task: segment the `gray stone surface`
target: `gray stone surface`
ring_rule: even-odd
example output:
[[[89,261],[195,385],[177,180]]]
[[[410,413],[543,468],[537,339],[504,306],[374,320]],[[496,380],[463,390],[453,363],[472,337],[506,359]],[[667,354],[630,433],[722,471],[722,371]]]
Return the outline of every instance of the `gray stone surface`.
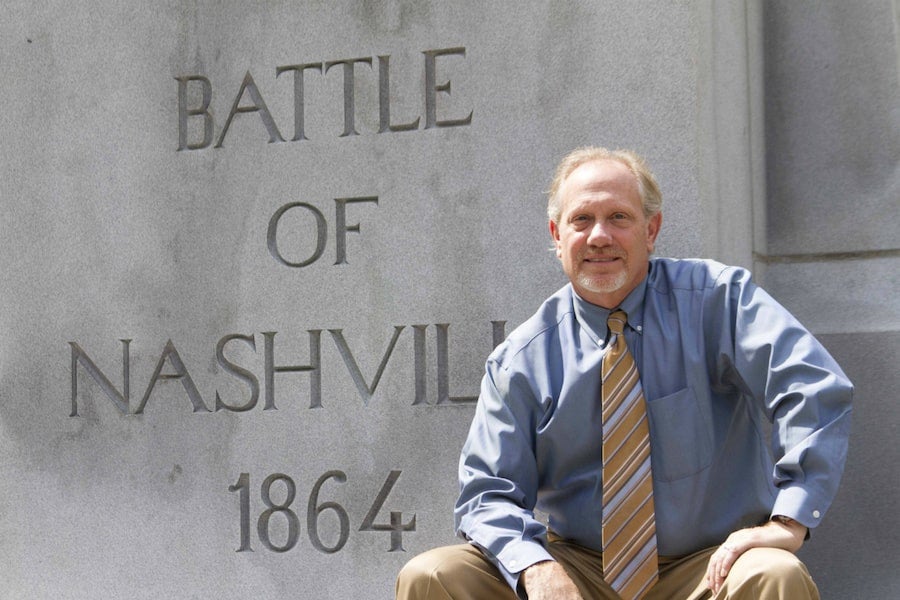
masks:
[[[768,189],[766,243],[758,252],[771,262],[759,275],[769,289],[815,331],[825,333],[864,331],[896,331],[900,326],[900,304],[897,300],[900,233],[897,215],[900,208],[900,113],[896,27],[898,15],[896,2],[869,1],[850,4],[835,2],[764,3],[766,127]],[[857,314],[851,321],[845,317],[850,310]]]
[[[857,2],[765,2],[766,139],[769,186],[769,254],[797,254],[871,251],[900,248],[900,229],[896,218],[900,207],[900,115],[897,40],[898,3],[887,0],[864,0]]]
[[[856,385],[851,445],[842,488],[828,516],[801,553],[819,583],[823,598],[890,597],[900,596],[900,582],[895,559],[900,548],[897,496],[900,456],[894,442],[898,438],[897,379],[900,320],[898,199],[900,195],[897,158],[900,153],[900,104],[898,100],[897,3],[888,1],[838,2],[771,2],[764,2],[767,190],[765,243],[755,249],[769,261],[757,274],[769,290],[822,338]]]
[[[763,6],[692,2],[619,4],[612,2],[314,2],[238,4],[207,1],[156,4],[104,2],[6,2],[0,9],[0,196],[4,208],[0,226],[0,478],[0,598],[390,598],[396,572],[411,554],[451,540],[456,458],[473,410],[466,397],[476,396],[484,358],[503,329],[509,331],[565,280],[548,248],[543,196],[556,161],[574,146],[588,143],[641,149],[655,169],[668,203],[658,253],[679,256],[707,255],[747,265],[765,246],[766,187],[762,80]],[[845,569],[840,549],[819,545],[814,556],[835,581]],[[299,128],[295,70],[303,64],[303,128]],[[853,491],[861,506],[880,506],[866,489]],[[863,518],[845,504],[850,526]],[[875,404],[869,417],[874,425],[884,409]],[[807,300],[787,298],[802,313]]]
[[[820,587],[823,598],[900,598],[900,574],[897,570],[896,551],[900,544],[900,530],[897,516],[900,512],[897,486],[900,481],[900,463],[896,455],[895,442],[900,436],[900,408],[895,398],[900,387],[897,365],[900,360],[900,334],[896,331],[878,333],[858,333],[819,336],[856,385],[851,444],[842,487],[828,515],[801,553]]]
[[[472,412],[471,404],[436,403],[449,396],[474,396],[497,320],[517,325],[563,280],[548,247],[543,195],[556,160],[576,144],[642,147],[668,185],[671,215],[663,245],[667,253],[698,254],[702,234],[696,226],[699,128],[695,108],[697,84],[709,77],[697,68],[698,9],[689,4],[621,12],[615,6],[580,3],[552,11],[543,4],[382,3],[147,4],[102,2],[67,5],[4,4],[2,26],[3,105],[3,331],[0,394],[4,590],[29,597],[391,597],[394,576],[409,554],[452,540],[455,461]],[[389,531],[360,531],[385,481],[394,470],[402,472],[372,522],[383,527],[398,513],[395,553]],[[418,124],[409,130],[381,132],[380,56],[389,56],[390,125]],[[278,68],[310,63],[322,66],[304,71],[303,140],[297,138],[295,71]],[[306,203],[283,212],[272,247],[271,218],[290,203]],[[312,258],[321,239],[322,257],[303,268],[285,266]],[[275,371],[293,365],[318,367],[312,372]],[[352,106],[344,74],[353,65]],[[128,393],[123,378],[123,350],[128,355]],[[209,111],[204,111],[204,79],[209,82]],[[245,413],[215,407],[252,405]],[[440,340],[448,334],[445,368]]]
[[[840,333],[894,331],[900,330],[900,257],[876,257],[868,259],[777,263],[767,266],[762,277],[768,290],[810,329],[816,333]]]

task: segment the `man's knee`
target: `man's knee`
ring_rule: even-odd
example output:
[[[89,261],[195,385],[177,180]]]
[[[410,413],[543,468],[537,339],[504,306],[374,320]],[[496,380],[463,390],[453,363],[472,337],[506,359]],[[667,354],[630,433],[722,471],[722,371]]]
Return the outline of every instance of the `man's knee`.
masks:
[[[424,600],[455,599],[477,597],[489,590],[495,590],[494,595],[481,597],[501,597],[503,592],[511,592],[497,570],[469,543],[432,549],[414,557],[402,568],[398,576],[396,586],[396,599],[401,600]]]
[[[399,572],[396,583],[396,599],[401,600],[423,599],[427,598],[433,583],[437,584],[431,580],[438,578],[438,573],[441,568],[442,559],[440,558],[439,549],[434,549],[418,555],[409,560]]]
[[[748,593],[748,597],[756,598],[797,600],[818,599],[818,591],[805,565],[792,553],[784,550],[769,548],[754,548],[743,554],[734,564],[725,584],[729,591],[728,597],[735,593],[739,598],[742,591]]]

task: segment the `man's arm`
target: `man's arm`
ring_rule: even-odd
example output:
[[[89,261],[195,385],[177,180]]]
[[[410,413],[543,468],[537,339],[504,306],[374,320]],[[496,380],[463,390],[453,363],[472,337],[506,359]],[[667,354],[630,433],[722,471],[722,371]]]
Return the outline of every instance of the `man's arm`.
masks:
[[[772,425],[771,440],[775,463],[772,479],[779,491],[771,514],[790,517],[811,528],[817,526],[829,507],[837,491],[846,458],[851,416],[853,386],[840,367],[818,340],[783,307],[763,290],[755,285],[745,271],[736,306],[734,365],[742,382],[758,402]]]
[[[536,563],[553,560],[545,548],[546,527],[534,517],[533,510],[537,499],[538,473],[534,450],[537,423],[544,412],[540,403],[536,400],[526,377],[520,374],[511,374],[494,360],[489,360],[472,424],[461,455],[459,469],[460,493],[455,512],[458,533],[478,547],[497,567],[512,589],[521,592],[520,578],[524,570]]]
[[[544,561],[528,567],[523,573],[523,581],[528,600],[583,600],[578,588],[561,565],[554,561]]]
[[[851,414],[852,384],[823,346],[790,313],[750,280],[749,273],[741,269],[730,270],[728,302],[732,336],[730,342],[735,376],[739,387],[749,392],[760,404],[761,409],[772,424],[772,446],[776,461],[772,477],[777,493],[772,511],[773,519],[762,526],[734,531],[713,555],[708,565],[707,580],[712,590],[717,591],[737,558],[752,547],[773,547],[795,552],[802,546],[810,528],[818,525],[833,500],[841,477],[846,456]]]
[[[732,533],[720,547],[711,555],[706,574],[706,581],[709,588],[714,594],[718,592],[734,563],[740,555],[754,547],[766,547],[779,548],[792,552],[798,551],[802,545],[809,529],[793,519],[772,520],[764,525],[756,527],[743,529]]]

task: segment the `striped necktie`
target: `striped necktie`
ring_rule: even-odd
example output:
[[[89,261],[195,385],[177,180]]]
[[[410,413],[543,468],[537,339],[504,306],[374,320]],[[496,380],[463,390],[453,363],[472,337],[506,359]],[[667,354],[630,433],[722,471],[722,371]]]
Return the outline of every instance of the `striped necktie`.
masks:
[[[622,333],[628,316],[620,310],[609,315],[608,324],[611,335],[609,346],[602,360],[602,404],[603,500],[602,533],[604,578],[624,600],[640,599],[658,579],[658,566],[650,454],[649,430],[644,398],[637,369]]]

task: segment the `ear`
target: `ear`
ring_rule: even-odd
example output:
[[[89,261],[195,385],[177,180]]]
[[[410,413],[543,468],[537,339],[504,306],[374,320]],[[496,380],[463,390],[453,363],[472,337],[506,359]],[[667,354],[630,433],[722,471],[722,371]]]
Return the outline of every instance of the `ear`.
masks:
[[[557,223],[550,219],[549,224],[549,228],[551,236],[553,239],[556,250],[556,254],[558,258],[561,258],[561,253],[560,236],[559,227]]]
[[[648,220],[647,229],[647,247],[648,253],[652,253],[654,249],[656,239],[660,231],[662,222],[662,213],[657,213]]]

